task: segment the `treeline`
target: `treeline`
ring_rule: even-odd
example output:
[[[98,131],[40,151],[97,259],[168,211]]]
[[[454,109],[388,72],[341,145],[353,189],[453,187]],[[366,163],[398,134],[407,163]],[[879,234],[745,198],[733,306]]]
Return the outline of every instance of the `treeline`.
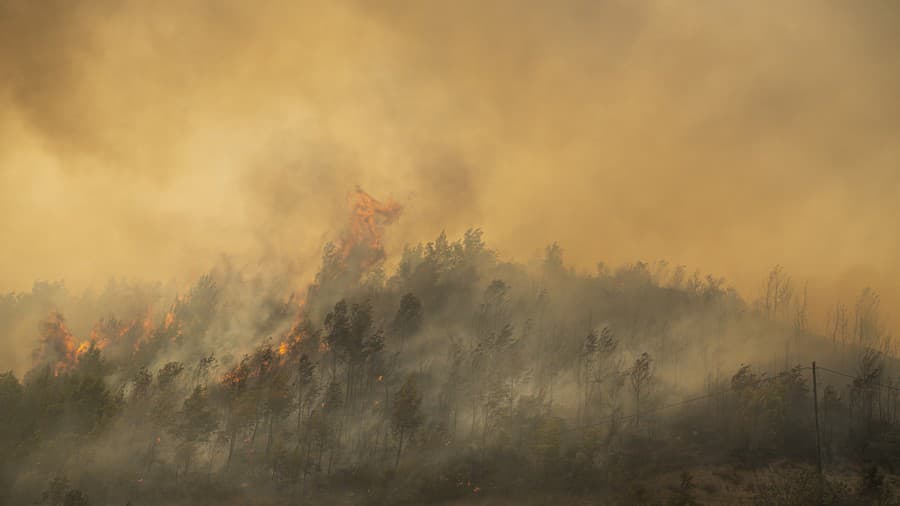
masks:
[[[219,503],[251,497],[258,503],[342,497],[356,503],[419,503],[473,496],[519,494],[532,490],[607,494],[611,500],[630,504],[655,501],[642,484],[648,477],[710,463],[731,462],[753,468],[781,459],[812,464],[817,455],[807,359],[827,366],[819,375],[819,417],[824,464],[865,463],[891,471],[896,463],[898,389],[888,337],[879,320],[877,296],[865,291],[853,312],[838,306],[829,318],[827,335],[812,334],[805,292],[798,298],[782,268],[774,269],[759,300],[747,303],[720,278],[687,273],[684,267],[639,263],[582,275],[565,266],[559,246],[550,245],[541,263],[527,266],[500,261],[473,229],[454,242],[442,234],[431,243],[406,248],[395,272],[388,277],[380,262],[356,262],[339,248],[327,247],[315,285],[293,294],[271,273],[249,276],[225,264],[200,279],[188,292],[174,296],[160,288],[115,284],[95,298],[71,305],[98,318],[87,337],[71,332],[61,303],[39,304],[32,295],[12,294],[0,301],[0,328],[10,329],[22,308],[51,308],[36,328],[34,365],[21,380],[11,372],[0,375],[1,498],[12,503],[78,504]],[[831,492],[850,501],[889,492],[876,471],[866,487]],[[687,474],[667,499],[681,505],[696,502],[693,479]]]

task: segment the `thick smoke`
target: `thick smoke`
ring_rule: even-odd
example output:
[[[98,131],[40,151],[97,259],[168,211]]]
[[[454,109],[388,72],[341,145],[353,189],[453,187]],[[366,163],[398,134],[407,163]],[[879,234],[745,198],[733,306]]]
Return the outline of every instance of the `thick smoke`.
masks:
[[[197,2],[161,4],[138,2],[39,2],[7,0],[0,5],[0,249],[0,290],[28,291],[35,279],[64,280],[70,291],[102,291],[111,276],[168,282],[159,293],[182,291],[226,252],[237,265],[299,289],[314,278],[323,242],[337,241],[345,219],[344,195],[358,184],[376,195],[391,196],[406,209],[384,246],[389,258],[399,258],[403,244],[425,240],[444,228],[453,237],[471,226],[482,226],[503,257],[527,261],[554,239],[564,245],[577,268],[592,273],[598,259],[613,264],[661,258],[724,275],[751,299],[757,296],[770,265],[781,263],[799,280],[808,280],[816,322],[836,300],[851,306],[864,285],[874,285],[887,308],[897,306],[900,248],[895,232],[900,184],[898,133],[900,71],[894,58],[900,15],[894,2],[801,1],[775,7],[765,3],[719,2],[690,7],[662,1],[480,2],[433,3],[336,1],[318,4],[287,2]],[[25,367],[30,360],[35,318],[21,330],[6,335],[0,367]],[[68,314],[72,327],[91,328],[76,314]]]

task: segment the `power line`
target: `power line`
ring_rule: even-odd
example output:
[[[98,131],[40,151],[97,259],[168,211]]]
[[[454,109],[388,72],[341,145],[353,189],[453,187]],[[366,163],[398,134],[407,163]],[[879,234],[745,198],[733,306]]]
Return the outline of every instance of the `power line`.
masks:
[[[720,396],[735,390],[738,387],[733,386],[716,392],[694,397],[670,404],[662,406],[640,413],[642,415],[651,415],[662,411],[679,407],[696,402]],[[559,431],[562,433],[572,432],[604,425],[616,421],[627,421],[637,417],[636,413],[622,416],[611,416],[601,420],[583,425],[569,428]],[[781,378],[792,372],[811,370],[810,366],[804,366],[782,371],[776,375],[760,378],[754,381],[740,386],[743,388],[750,386],[756,386],[763,383]],[[837,375],[856,380],[859,376],[846,373],[817,365],[817,370],[825,371]],[[878,387],[896,391],[900,391],[900,388],[873,382],[872,385]]]
[[[703,400],[723,395],[724,394],[737,389],[733,386],[728,388],[715,392],[687,399],[646,411],[641,413],[641,415],[651,415],[666,410],[682,406]],[[636,417],[637,413],[634,414],[621,416],[612,416],[602,420],[588,424],[580,426],[568,428],[560,431],[562,433],[576,431],[599,426],[615,421],[626,421]],[[809,370],[811,367],[805,366],[783,371],[774,376],[770,376],[758,379],[747,384],[741,385],[741,388],[752,386],[756,386],[760,384],[782,378],[791,372]]]
[[[837,375],[856,380],[860,379],[859,376],[845,373],[820,366],[817,366],[817,369],[821,370]],[[880,384],[881,383],[871,383],[871,385],[887,389],[896,391],[900,391],[900,388],[892,386]]]

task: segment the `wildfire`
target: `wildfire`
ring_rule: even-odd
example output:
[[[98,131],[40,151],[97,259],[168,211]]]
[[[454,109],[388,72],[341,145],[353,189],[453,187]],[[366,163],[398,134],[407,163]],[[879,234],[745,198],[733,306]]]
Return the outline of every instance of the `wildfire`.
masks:
[[[58,312],[53,311],[41,325],[42,340],[39,347],[34,353],[33,357],[35,361],[45,361],[51,363],[54,375],[57,376],[61,373],[69,370],[76,365],[80,356],[90,349],[90,341],[78,343],[77,339],[66,326],[64,317]]]
[[[402,210],[402,205],[390,199],[384,203],[380,202],[364,191],[358,188],[350,197],[351,214],[349,227],[341,239],[339,250],[342,257],[345,261],[353,255],[361,252],[362,256],[359,260],[363,267],[367,267],[384,258],[383,241],[384,227],[397,220]]]
[[[301,297],[296,304],[296,317],[289,331],[285,334],[277,348],[277,354],[282,357],[288,355],[298,344],[302,342],[306,335],[307,330],[305,314],[306,301],[306,297]],[[289,304],[295,299],[293,294],[288,302]]]
[[[140,350],[146,343],[164,336],[174,341],[181,335],[186,318],[180,310],[190,295],[179,295],[160,321],[159,314],[147,306],[146,313],[131,320],[101,319],[94,325],[87,341],[78,340],[68,328],[62,315],[57,312],[51,313],[41,326],[41,340],[33,355],[35,362],[50,364],[55,375],[68,371],[77,365],[80,358],[93,349],[106,350],[116,355]],[[331,252],[339,256],[335,263],[337,270],[359,275],[384,259],[383,239],[385,227],[398,220],[403,206],[389,198],[382,203],[358,187],[348,198],[350,213],[348,224]],[[308,338],[311,349],[317,347],[323,353],[331,351],[328,343],[320,340],[306,323],[306,300],[303,296],[296,303],[297,317],[290,329],[271,353],[274,359],[292,360],[300,355],[298,345]],[[247,376],[235,371],[222,377],[223,383],[237,385]],[[307,293],[314,293],[314,284],[307,288]],[[379,375],[378,382],[384,381]],[[288,303],[293,304],[293,297]]]
[[[139,350],[151,335],[154,329],[153,314],[152,307],[147,307],[143,320],[141,323],[141,332],[134,340],[132,344],[134,351]]]
[[[95,342],[98,347],[104,347],[110,342],[110,333],[116,333],[115,330],[110,328],[114,325],[109,323],[104,319],[97,321],[91,331],[90,337],[91,341]],[[79,349],[85,344],[83,342]]]
[[[133,331],[138,332],[138,321],[134,320],[127,322],[120,321],[114,318],[105,319],[101,318],[94,326],[90,335],[90,341],[94,343],[95,347],[102,350],[111,344],[120,342],[131,337],[130,335]]]
[[[236,368],[232,370],[225,373],[222,377],[221,382],[226,385],[235,386],[239,385],[246,379],[246,375],[245,371]]]
[[[152,308],[148,307],[145,314],[145,317],[142,323],[142,327],[145,335],[150,333],[153,328],[152,313]]]
[[[76,361],[81,355],[89,350],[90,346],[90,342],[86,341],[83,341],[78,347],[75,352]]]
[[[175,315],[174,311],[171,310],[166,313],[164,323],[164,327],[167,331],[175,322]]]
[[[87,340],[81,340],[74,336],[67,326],[64,317],[58,312],[52,312],[41,325],[41,342],[33,354],[34,361],[48,363],[52,366],[55,375],[71,370],[90,349],[103,350],[121,343],[132,346],[136,351],[153,329],[151,311],[148,307],[145,318],[137,318],[130,321],[121,321],[114,318],[102,318],[95,323]]]

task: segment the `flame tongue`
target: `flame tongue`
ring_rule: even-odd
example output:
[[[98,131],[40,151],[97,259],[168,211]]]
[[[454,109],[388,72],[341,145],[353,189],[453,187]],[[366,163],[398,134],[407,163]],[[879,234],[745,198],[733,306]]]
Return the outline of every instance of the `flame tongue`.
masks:
[[[58,312],[52,312],[41,326],[43,337],[39,347],[35,352],[34,357],[35,361],[45,361],[53,363],[53,371],[55,375],[68,370],[75,365],[80,354],[87,350],[86,343],[78,344],[76,339],[66,325],[64,317]]]
[[[351,212],[350,223],[348,229],[341,239],[340,247],[341,255],[345,262],[356,256],[362,268],[369,267],[384,258],[383,242],[384,227],[396,221],[402,210],[402,205],[390,199],[383,204],[361,189],[357,189],[350,197]]]
[[[122,322],[113,318],[107,319],[100,319],[93,327],[89,339],[83,341],[77,338],[69,329],[62,314],[54,311],[48,315],[41,325],[42,338],[39,346],[32,355],[35,362],[44,362],[50,364],[55,375],[72,370],[76,366],[83,355],[93,348],[101,350],[112,344],[118,343],[127,338],[139,339],[143,333],[139,330],[135,332],[136,336],[129,335],[135,329],[142,329],[138,321]]]
[[[181,332],[177,306],[184,300],[181,296],[165,315],[159,327],[155,326],[152,309],[148,307],[144,316],[130,321],[119,321],[113,318],[100,320],[93,327],[89,340],[80,342],[66,326],[64,317],[58,312],[52,312],[41,325],[42,341],[33,354],[34,361],[51,364],[55,375],[72,370],[84,354],[93,348],[103,349],[111,345],[128,344],[136,352],[157,329],[171,331],[173,341]],[[332,252],[337,254],[333,265],[341,272],[359,276],[383,260],[385,255],[383,241],[385,227],[398,219],[402,211],[402,206],[390,198],[383,202],[376,199],[358,187],[349,197],[350,213],[349,224]],[[273,351],[277,358],[292,355],[292,351],[307,335],[304,327],[306,299],[302,298],[297,305],[297,319],[278,346]],[[319,343],[319,351],[328,351],[327,343]],[[312,285],[308,289],[309,293],[317,285]]]
[[[138,326],[138,320],[133,320],[129,322],[121,321],[114,318],[102,318],[95,323],[90,335],[90,341],[97,348],[102,350],[111,344],[118,343],[127,338],[129,333]],[[82,343],[79,349],[83,347],[85,351],[88,349],[88,343]]]

